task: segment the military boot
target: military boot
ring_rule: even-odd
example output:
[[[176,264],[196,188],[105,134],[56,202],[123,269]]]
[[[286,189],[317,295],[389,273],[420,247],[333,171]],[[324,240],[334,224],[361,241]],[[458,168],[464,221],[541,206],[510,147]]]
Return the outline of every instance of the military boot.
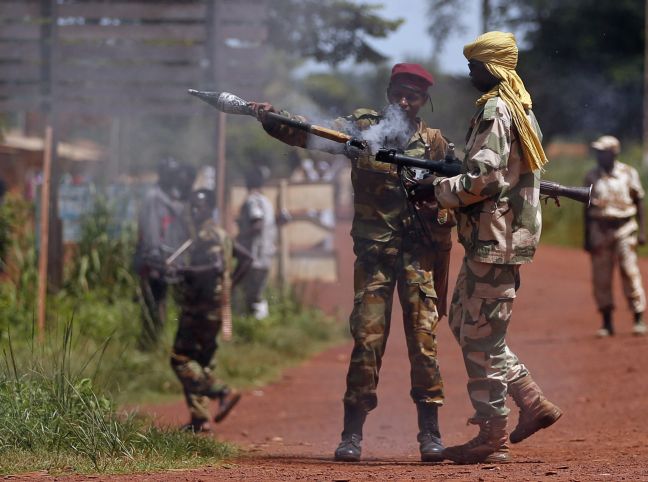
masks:
[[[461,464],[492,463],[506,463],[510,462],[509,450],[506,444],[507,434],[506,430],[507,416],[500,416],[487,419],[469,419],[468,423],[479,425],[480,429],[477,436],[463,445],[455,446],[446,448],[443,452],[444,458],[451,460],[456,463]]]
[[[361,407],[350,405],[345,403],[344,408],[344,428],[341,437],[341,441],[334,453],[334,460],[338,461],[355,462],[360,461],[361,453],[362,429],[368,413]]]
[[[418,421],[419,431],[417,438],[421,456],[421,461],[426,462],[439,462],[443,460],[442,453],[444,448],[442,444],[441,439],[438,422],[438,405],[434,404],[417,404]]]
[[[182,431],[194,433],[207,433],[211,432],[211,428],[208,421],[206,420],[194,418],[192,416],[190,422],[180,427],[181,432]]]
[[[511,443],[518,443],[529,437],[539,430],[550,426],[556,422],[562,415],[561,409],[545,398],[543,393],[540,388],[533,380],[529,374],[520,379],[508,384],[508,392],[512,397],[519,409],[519,419],[516,428],[511,432],[510,437]]]
[[[219,408],[214,418],[215,423],[219,423],[224,420],[237,403],[240,401],[242,395],[238,390],[227,388],[225,388],[222,393],[219,399]]]

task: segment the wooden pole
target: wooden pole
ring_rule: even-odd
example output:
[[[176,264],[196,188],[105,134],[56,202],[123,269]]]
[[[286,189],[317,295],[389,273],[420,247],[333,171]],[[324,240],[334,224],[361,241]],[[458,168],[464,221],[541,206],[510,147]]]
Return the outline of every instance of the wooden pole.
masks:
[[[481,24],[482,33],[489,31],[491,13],[491,9],[490,0],[482,0],[482,9],[481,20],[482,26]]]
[[[217,148],[216,171],[216,179],[217,207],[221,226],[227,229],[226,219],[225,192],[226,168],[226,114],[220,111],[218,115],[217,136]]]
[[[47,287],[48,275],[47,277],[49,242],[50,189],[52,160],[54,144],[53,139],[53,130],[51,125],[47,125],[45,133],[45,140],[43,164],[43,176],[41,192],[40,219],[39,269],[38,296],[38,339],[40,343],[44,340],[44,336],[46,316],[46,307]]]

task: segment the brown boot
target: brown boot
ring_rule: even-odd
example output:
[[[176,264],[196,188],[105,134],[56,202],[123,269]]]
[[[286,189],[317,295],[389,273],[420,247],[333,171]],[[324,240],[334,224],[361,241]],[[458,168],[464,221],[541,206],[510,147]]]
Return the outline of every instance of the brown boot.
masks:
[[[468,423],[479,425],[480,429],[477,436],[463,445],[455,446],[446,448],[443,452],[444,458],[451,460],[456,463],[461,464],[492,463],[506,463],[510,461],[510,457],[506,443],[507,437],[506,427],[507,421],[507,416],[500,416],[487,419],[469,419]]]
[[[562,415],[561,409],[545,398],[540,388],[533,380],[529,374],[520,379],[508,384],[508,392],[512,397],[520,410],[518,423],[515,429],[511,432],[510,437],[511,443],[518,443],[529,437],[539,430],[550,426],[556,422]]]

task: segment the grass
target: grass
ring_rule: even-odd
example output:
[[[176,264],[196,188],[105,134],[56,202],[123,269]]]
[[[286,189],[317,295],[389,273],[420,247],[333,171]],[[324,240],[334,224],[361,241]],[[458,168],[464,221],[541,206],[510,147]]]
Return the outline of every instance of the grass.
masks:
[[[65,326],[52,351],[52,344],[40,346],[32,345],[32,353],[28,364],[22,365],[16,357],[13,343],[9,341],[4,347],[4,364],[0,379],[0,474],[12,474],[28,471],[45,470],[51,473],[64,472],[90,473],[95,472],[132,472],[193,467],[217,463],[236,452],[235,447],[208,437],[201,437],[172,428],[158,428],[148,420],[134,413],[119,412],[112,400],[94,387],[92,378],[83,376],[88,368],[105,354],[104,350],[91,354],[84,360],[74,360],[72,323]]]
[[[109,206],[98,201],[96,213],[87,219],[82,230],[83,238],[68,270],[64,289],[49,297],[45,343],[35,343],[34,333],[36,278],[36,256],[33,239],[22,220],[29,218],[29,205],[16,202],[8,205],[10,222],[0,228],[8,240],[6,273],[0,285],[0,348],[3,352],[0,369],[0,475],[43,470],[53,473],[114,473],[186,468],[214,464],[236,452],[235,447],[171,428],[156,427],[152,421],[135,413],[125,413],[121,406],[183,399],[181,387],[169,365],[170,352],[177,325],[178,310],[170,297],[167,323],[157,349],[145,353],[136,349],[140,326],[140,307],[137,278],[130,271],[134,232],[129,226],[116,228]],[[342,339],[346,330],[342,324],[303,304],[295,294],[281,296],[270,292],[270,317],[261,321],[236,315],[233,320],[234,339],[219,348],[217,375],[230,385],[241,388],[260,386],[278,377],[283,369]],[[119,233],[111,237],[106,232]]]
[[[213,464],[237,452],[233,446],[216,442],[213,438],[195,436],[170,428],[158,428],[151,421],[134,413],[124,413],[118,406],[182,399],[181,387],[169,365],[169,352],[174,333],[176,308],[170,309],[170,320],[159,348],[145,353],[134,349],[139,327],[139,306],[133,299],[118,297],[110,301],[99,292],[90,291],[79,298],[64,293],[52,298],[46,344],[34,343],[33,325],[23,326],[14,334],[6,327],[2,332],[4,340],[0,341],[4,355],[4,365],[0,370],[0,475],[42,470],[50,472],[103,473],[135,472],[196,467]],[[234,317],[234,339],[219,348],[218,374],[226,382],[237,387],[260,386],[278,377],[284,368],[343,338],[343,326],[320,312],[303,306],[296,298],[271,297],[271,315],[261,322],[250,317]],[[73,319],[76,333],[72,334],[71,323],[60,321]]]

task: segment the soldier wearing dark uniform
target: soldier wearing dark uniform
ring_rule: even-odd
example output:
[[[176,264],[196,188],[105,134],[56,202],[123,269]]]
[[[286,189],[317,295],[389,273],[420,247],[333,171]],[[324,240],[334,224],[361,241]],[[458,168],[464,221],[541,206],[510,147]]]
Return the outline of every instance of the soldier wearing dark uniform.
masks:
[[[245,248],[233,242],[224,230],[218,227],[212,216],[215,204],[215,196],[213,190],[200,190],[193,193],[190,200],[192,227],[195,232],[187,254],[188,264],[173,271],[174,276],[180,279],[176,291],[176,299],[181,311],[178,328],[171,357],[171,365],[183,386],[187,404],[192,418],[185,428],[197,432],[208,431],[210,418],[209,399],[218,399],[220,404],[214,420],[220,422],[240,399],[240,393],[229,388],[215,378],[214,371],[216,363],[217,337],[222,325],[225,291],[230,284],[236,284],[250,267],[252,258]],[[234,258],[238,263],[233,271]]]
[[[142,295],[142,326],[138,341],[139,349],[148,350],[156,347],[166,321],[166,301],[168,286],[164,274],[164,260],[177,249],[189,234],[183,219],[183,210],[195,177],[195,171],[192,166],[183,164],[172,158],[164,158],[158,165],[158,183],[147,192],[138,214],[138,239],[134,259],[134,268],[140,278],[140,288]]]
[[[415,171],[407,169],[400,171],[393,165],[376,161],[373,150],[368,148],[363,151],[346,151],[351,160],[355,212],[351,234],[353,238],[356,257],[354,268],[354,307],[350,317],[350,329],[355,342],[351,356],[344,399],[344,426],[341,442],[335,452],[335,460],[358,461],[361,455],[362,428],[368,412],[376,407],[379,372],[390,328],[393,294],[397,288],[403,312],[404,326],[411,367],[411,396],[417,407],[421,458],[425,461],[439,461],[443,449],[438,424],[437,410],[444,400],[442,381],[437,361],[436,330],[439,316],[445,313],[452,213],[427,205],[425,213],[418,212],[409,201],[404,186],[419,177]],[[389,106],[379,112],[368,109],[358,109],[350,116],[334,120],[330,127],[376,143],[376,147],[401,148],[407,156],[440,160],[447,155],[448,143],[439,130],[428,127],[417,115],[419,110],[429,99],[427,90],[433,83],[433,76],[418,64],[398,64],[393,67],[387,94]],[[263,112],[275,110],[270,104],[251,103],[269,134],[290,145],[330,150],[329,146],[313,143],[305,132],[272,122]]]

